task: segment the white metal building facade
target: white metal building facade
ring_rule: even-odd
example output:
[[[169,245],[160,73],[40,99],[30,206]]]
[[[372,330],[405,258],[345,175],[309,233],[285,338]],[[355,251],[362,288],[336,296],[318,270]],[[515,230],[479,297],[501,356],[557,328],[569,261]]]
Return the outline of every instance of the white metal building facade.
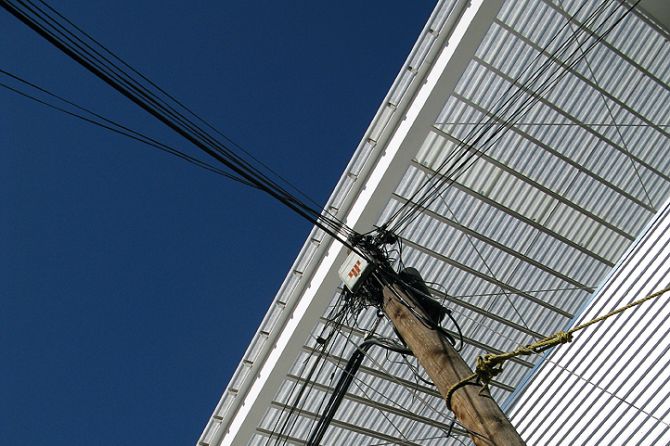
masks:
[[[667,32],[641,11],[619,1],[515,0],[440,1],[331,197],[327,209],[360,233],[384,222],[436,172],[446,172],[468,152],[474,160],[399,233],[405,241],[403,262],[419,269],[436,297],[452,310],[464,334],[463,358],[471,365],[481,353],[507,351],[615,307],[665,285],[667,206],[670,189],[670,45]],[[345,362],[374,326],[380,335],[394,337],[390,326],[367,309],[333,333],[327,318],[339,295],[337,270],[348,252],[315,229],[304,246],[199,440],[199,445],[304,445]],[[670,307],[659,301],[609,325],[596,328],[547,357],[513,359],[491,386],[492,395],[506,408],[528,444],[668,444],[666,351],[668,323],[663,320]],[[467,436],[452,419],[441,398],[415,363],[392,353],[371,350],[325,436],[323,445],[433,445],[468,444]],[[485,122],[505,129],[486,147],[465,143]],[[520,100],[515,109],[502,107],[512,95]],[[330,339],[327,352],[321,347],[323,338]]]
[[[510,417],[528,444],[547,445],[581,444],[586,445],[626,445],[637,444],[660,445],[670,444],[670,355],[670,325],[668,321],[670,310],[666,295],[636,310],[627,312],[612,321],[608,321],[579,335],[570,345],[561,347],[543,360],[538,370],[513,406]],[[641,238],[624,257],[576,323],[587,321],[629,303],[635,297],[648,295],[670,285],[670,202],[659,213]]]

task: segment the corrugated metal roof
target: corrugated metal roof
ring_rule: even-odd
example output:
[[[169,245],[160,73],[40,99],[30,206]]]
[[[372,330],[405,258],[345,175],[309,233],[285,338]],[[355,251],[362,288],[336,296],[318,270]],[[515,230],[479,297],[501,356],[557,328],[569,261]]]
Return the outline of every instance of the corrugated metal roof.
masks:
[[[529,445],[594,444],[622,445],[641,444],[668,444],[670,440],[670,394],[667,352],[670,348],[670,325],[667,321],[670,313],[667,297],[663,297],[578,334],[570,345],[560,347],[543,360],[543,367],[515,403],[511,416]],[[626,256],[577,322],[584,322],[667,286],[670,254],[670,202],[651,224],[645,235]]]
[[[453,313],[463,332],[462,356],[471,365],[480,353],[506,351],[567,326],[668,197],[669,187],[670,63],[659,63],[655,55],[668,53],[669,43],[641,17],[630,13],[600,43],[593,34],[583,33],[561,53],[561,45],[582,25],[597,35],[599,23],[610,24],[624,13],[620,2],[505,1],[452,91],[441,99],[441,109],[421,133],[412,158],[396,178],[397,188],[373,199],[387,204],[377,221],[381,225],[436,173],[448,172],[470,154],[477,154],[471,166],[420,209],[415,219],[403,228],[403,262],[420,270],[432,291]],[[366,358],[321,444],[463,444],[464,434],[445,409],[443,401],[414,359],[373,348]],[[309,336],[253,434],[246,440],[250,445],[305,444],[347,360],[374,325],[379,336],[394,338],[393,329],[370,308],[332,334],[325,354],[316,339],[330,334],[327,314],[336,306],[339,293],[335,293]],[[461,1],[440,2],[331,198],[327,209],[336,213],[350,206],[409,106],[440,50],[465,9]],[[324,234],[314,230],[281,289],[200,440],[203,445],[217,444],[240,406],[239,394],[245,396],[278,331],[300,299],[304,280],[324,253]],[[486,122],[505,123],[518,107],[506,112],[499,105],[516,93],[526,112],[483,153],[462,144]],[[491,385],[491,394],[502,404],[525,379],[540,358],[513,359]],[[539,92],[533,76],[541,65],[550,68],[540,78],[551,82],[553,87]]]

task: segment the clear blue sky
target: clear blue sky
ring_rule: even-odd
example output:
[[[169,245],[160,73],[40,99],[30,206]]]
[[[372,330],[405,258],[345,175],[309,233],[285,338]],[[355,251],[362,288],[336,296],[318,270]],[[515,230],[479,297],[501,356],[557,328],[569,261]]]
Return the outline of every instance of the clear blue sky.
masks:
[[[307,223],[267,197],[160,152],[47,109],[0,89],[0,346],[0,444],[45,445],[194,444],[310,229]],[[432,2],[401,1],[287,2],[152,1],[114,2],[72,0],[49,3],[149,77],[318,200],[326,200],[434,6]],[[0,10],[0,67],[181,148],[188,145],[5,12]]]

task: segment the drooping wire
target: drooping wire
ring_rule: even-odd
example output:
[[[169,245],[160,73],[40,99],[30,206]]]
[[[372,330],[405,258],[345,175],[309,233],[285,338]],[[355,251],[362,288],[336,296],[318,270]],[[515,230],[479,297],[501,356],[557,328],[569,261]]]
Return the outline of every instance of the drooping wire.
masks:
[[[20,0],[16,2],[3,1],[0,5],[65,53],[143,109],[196,146],[200,150],[216,160],[256,188],[265,192],[345,245],[353,248],[346,239],[354,232],[336,218],[309,206],[271,179],[248,161],[239,156],[172,106],[111,61],[99,51],[84,41],[59,20],[32,2]]]
[[[451,171],[441,172],[452,160],[455,167],[459,157],[463,158],[467,151],[467,145],[473,146],[486,135],[489,130],[494,129],[494,123],[493,116],[501,115],[506,108],[511,109],[521,95],[521,88],[510,96],[506,97],[520,81],[522,76],[535,64],[568,25],[567,22],[556,32],[545,46],[542,52],[537,55],[517,76],[502,95],[498,102],[497,108],[489,119],[482,115],[479,121],[484,125],[474,127],[461,141],[453,151],[435,171],[434,175],[427,180],[417,189],[409,200],[388,219],[389,224],[405,211],[406,218],[418,210],[423,202],[428,200],[431,190],[436,189],[441,185],[440,180],[448,181]],[[531,77],[539,78],[549,65],[545,62]],[[553,52],[557,53],[562,48],[568,48],[569,39]],[[402,225],[402,221],[398,221],[391,229],[398,233],[398,228]],[[423,198],[418,198],[424,188],[428,188],[423,193]],[[591,16],[595,15],[597,11],[594,11]]]
[[[549,47],[569,24],[579,12],[579,9],[564,26],[558,30],[546,46],[509,86],[499,102],[497,110],[493,112],[484,125],[473,128],[466,137],[460,140],[457,147],[435,172],[389,220],[389,227],[395,232],[399,232],[417,217],[419,209],[429,206],[436,197],[432,190],[445,190],[476,161],[476,157],[484,153],[500,140],[505,131],[523,117],[534,103],[538,101],[542,94],[559,81],[628,14],[635,5],[633,5],[622,15],[585,50],[575,49],[567,58],[567,68],[558,67],[550,75],[545,76],[552,64],[552,59],[560,59],[562,55],[578,37],[580,32],[584,32],[593,37],[616,14],[616,10],[609,13],[595,30],[587,29],[591,22],[595,23],[607,5],[604,1],[547,59],[534,74],[509,97],[504,99],[508,92],[518,84],[523,74],[543,55],[548,52]],[[456,159],[460,155],[461,161],[453,165],[449,170],[442,172],[445,166]],[[525,92],[531,96],[515,108],[516,104]],[[471,152],[469,158],[464,155],[467,150]],[[543,80],[537,88],[534,84],[541,80]],[[484,121],[487,116],[483,116],[479,121]],[[481,147],[475,147],[483,140]],[[504,116],[511,111],[511,116]],[[494,121],[500,122],[496,127]],[[405,217],[399,217],[402,212]],[[563,69],[562,74],[558,73]]]
[[[242,152],[283,182],[297,193],[315,206],[321,206],[316,201],[292,183],[261,160],[256,157],[242,146],[214,126],[208,121],[188,107],[185,103],[166,91],[142,73],[126,62],[108,47],[103,44],[93,36],[77,25],[51,6],[42,0],[37,0],[54,14],[64,21],[78,32],[119,63],[131,71],[187,112],[197,120],[224,139],[230,144]],[[326,211],[331,218],[337,218],[331,213]]]
[[[47,90],[35,84],[0,68],[0,73],[35,89],[84,113],[78,113],[45,100],[0,81],[0,87],[52,109],[83,121],[127,137],[177,157],[204,169],[253,188],[252,184],[241,178],[231,174],[211,164],[196,158],[184,152],[128,127],[101,115]]]

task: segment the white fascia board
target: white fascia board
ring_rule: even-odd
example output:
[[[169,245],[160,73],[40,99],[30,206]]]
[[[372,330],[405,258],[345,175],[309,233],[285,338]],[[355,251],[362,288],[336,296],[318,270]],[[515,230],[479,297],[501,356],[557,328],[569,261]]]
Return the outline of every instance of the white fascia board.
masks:
[[[462,13],[449,34],[450,42],[441,42],[438,57],[430,67],[423,83],[419,85],[403,117],[384,131],[387,135],[380,155],[373,168],[368,170],[365,178],[359,178],[362,185],[343,219],[348,226],[365,231],[369,230],[381,213],[411,160],[416,154],[447,98],[452,92],[502,5],[502,0],[479,0],[459,3]],[[328,304],[340,282],[337,272],[347,253],[347,249],[331,239],[319,246],[318,263],[302,278],[303,286],[302,291],[290,316],[275,330],[268,343],[271,349],[255,367],[255,373],[236,397],[240,400],[233,414],[227,414],[226,419],[218,418],[222,430],[210,435],[208,441],[199,440],[201,444],[235,446],[246,444],[256,429],[314,326]]]

